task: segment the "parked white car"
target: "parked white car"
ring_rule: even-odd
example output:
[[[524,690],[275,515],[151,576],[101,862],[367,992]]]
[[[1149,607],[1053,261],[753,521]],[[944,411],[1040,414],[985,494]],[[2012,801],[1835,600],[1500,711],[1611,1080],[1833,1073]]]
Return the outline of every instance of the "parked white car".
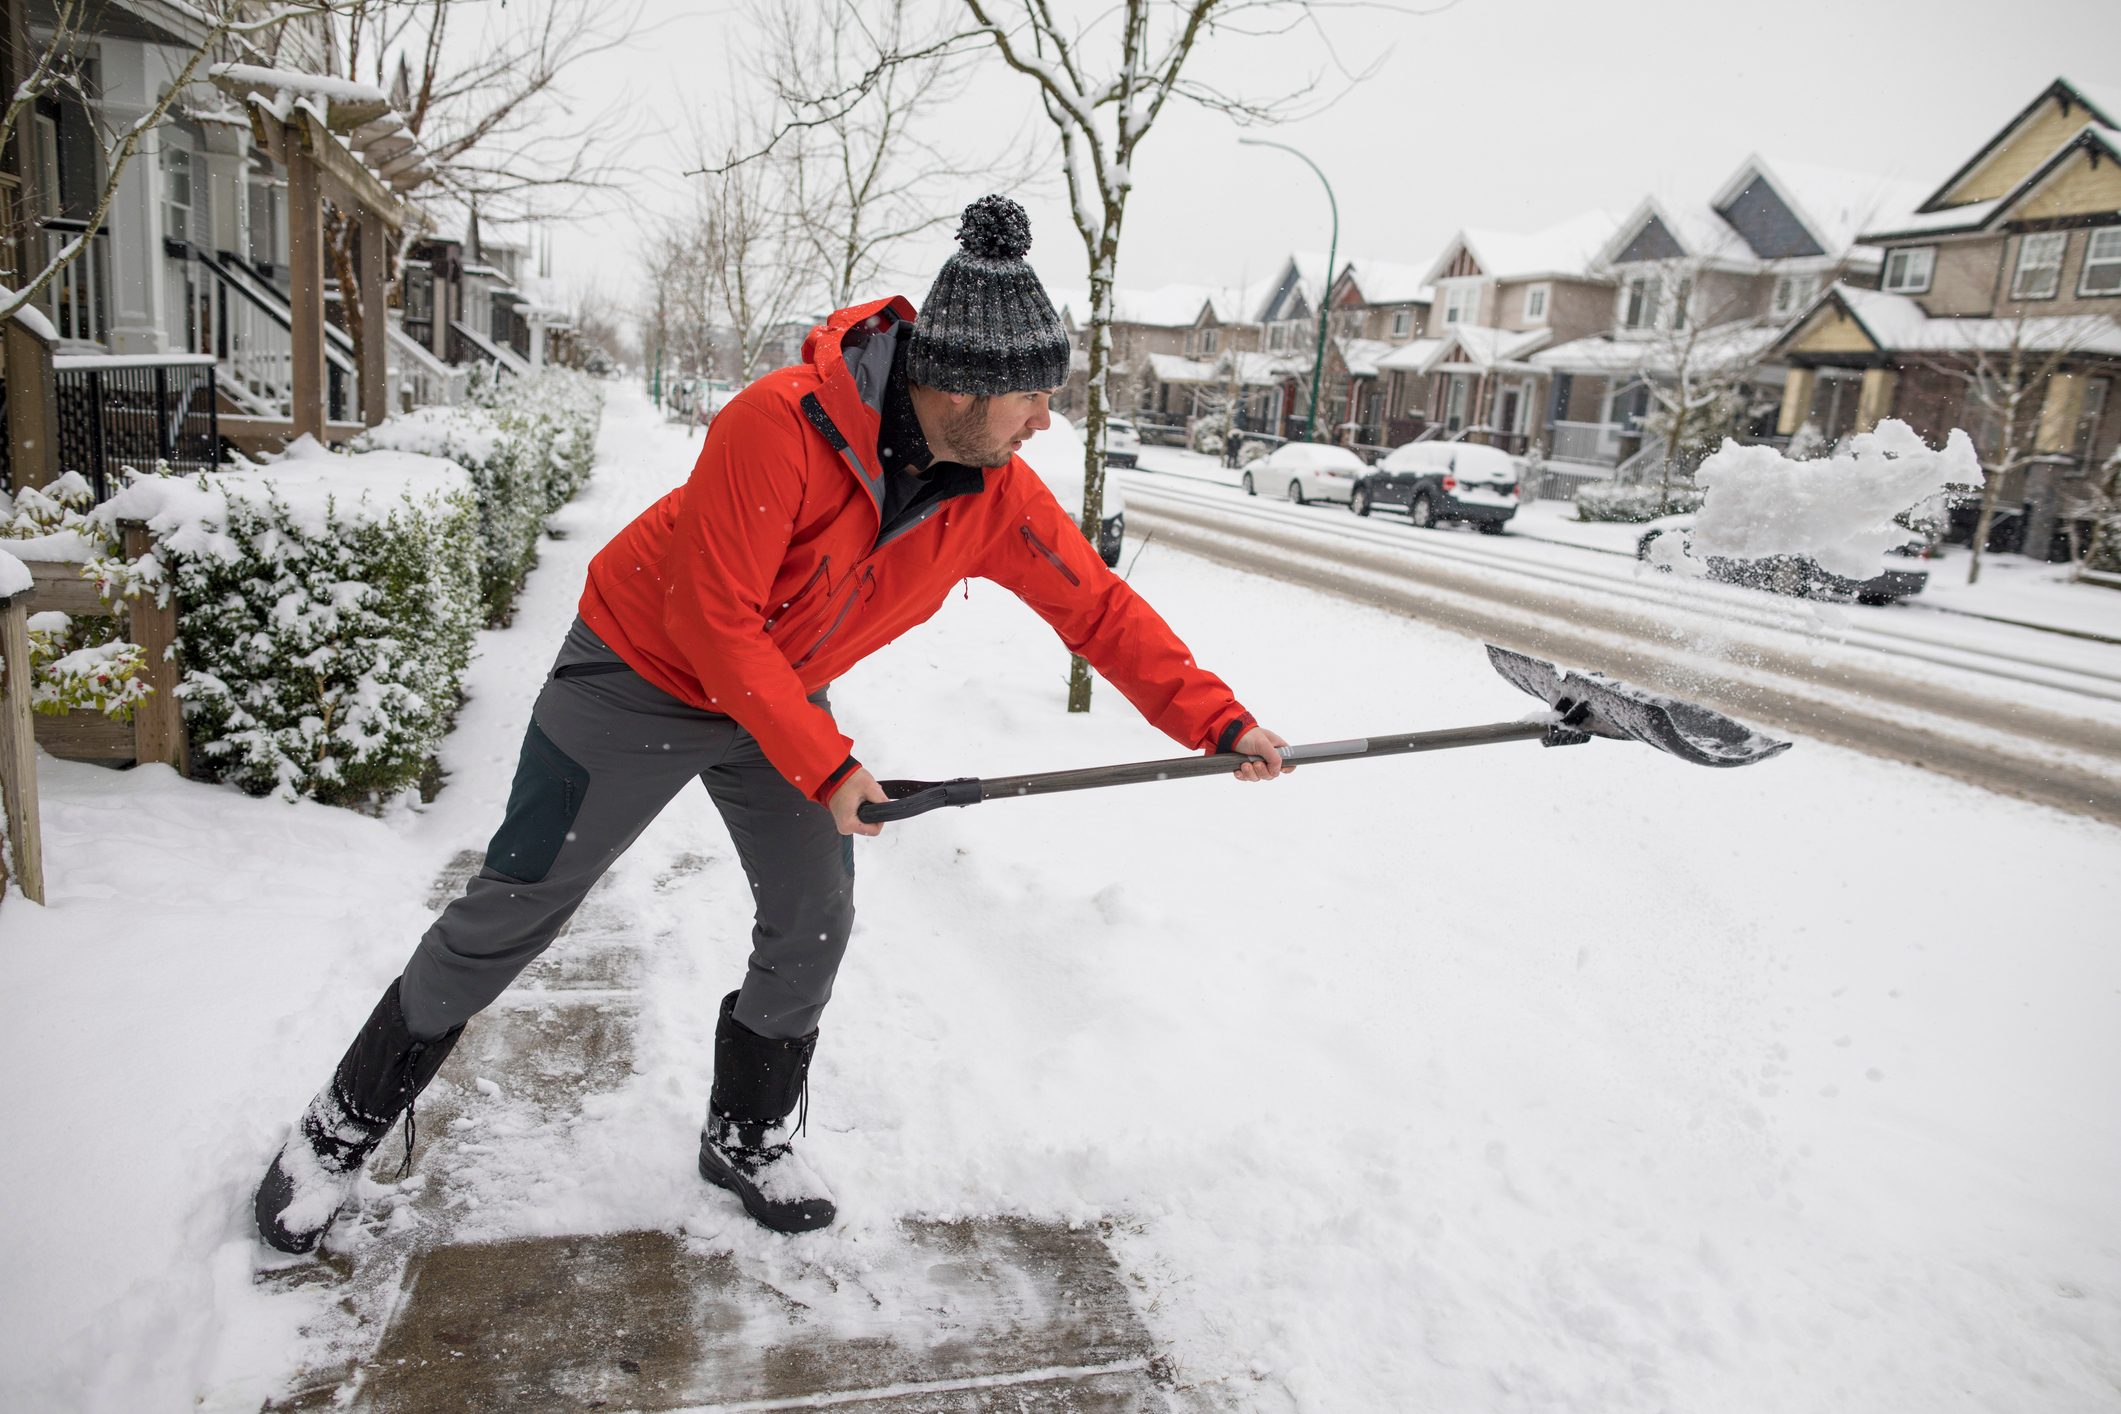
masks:
[[[1288,499],[1302,505],[1313,500],[1350,502],[1355,484],[1369,469],[1355,453],[1343,447],[1319,443],[1289,442],[1244,469],[1240,482],[1248,495],[1257,494],[1261,486],[1270,491],[1281,488]]]
[[[1084,442],[1078,429],[1064,416],[1052,412],[1050,426],[1032,436],[1018,453],[1049,487],[1064,510],[1079,523],[1084,499]],[[1096,546],[1107,565],[1117,567],[1123,547],[1125,498],[1118,478],[1107,476],[1103,487],[1101,535]]]
[[[1137,426],[1125,418],[1112,417],[1107,419],[1105,442],[1107,466],[1135,467],[1137,463],[1141,440]]]

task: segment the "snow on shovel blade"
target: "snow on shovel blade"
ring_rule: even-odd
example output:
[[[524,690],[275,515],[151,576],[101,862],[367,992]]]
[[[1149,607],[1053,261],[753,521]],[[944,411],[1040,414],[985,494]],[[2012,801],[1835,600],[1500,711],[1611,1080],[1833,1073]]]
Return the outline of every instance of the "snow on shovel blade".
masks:
[[[1787,750],[1792,743],[1772,739],[1719,712],[1592,673],[1563,670],[1548,662],[1486,644],[1491,663],[1502,676],[1560,713],[1560,725],[1591,735],[1643,742],[1696,765],[1731,767],[1751,764]]]

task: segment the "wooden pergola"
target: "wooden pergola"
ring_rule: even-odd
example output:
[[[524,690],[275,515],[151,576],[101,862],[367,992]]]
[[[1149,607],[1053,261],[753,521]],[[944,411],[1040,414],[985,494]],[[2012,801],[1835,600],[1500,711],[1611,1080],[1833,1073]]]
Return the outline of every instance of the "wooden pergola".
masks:
[[[245,105],[256,145],[287,172],[288,249],[293,355],[290,419],[222,415],[222,433],[248,450],[272,449],[306,433],[323,442],[343,441],[387,416],[387,293],[390,243],[402,234],[408,213],[402,194],[432,175],[428,159],[384,94],[365,85],[325,77],[243,65],[219,65],[211,73],[215,84]],[[327,403],[324,210],[327,203],[357,223],[360,302],[359,422],[330,423]]]

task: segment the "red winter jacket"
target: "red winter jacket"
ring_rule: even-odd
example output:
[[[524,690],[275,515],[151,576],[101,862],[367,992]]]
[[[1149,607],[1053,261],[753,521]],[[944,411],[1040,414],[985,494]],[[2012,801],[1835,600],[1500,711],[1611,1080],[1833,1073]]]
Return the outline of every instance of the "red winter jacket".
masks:
[[[934,614],[954,585],[973,575],[1015,592],[1159,728],[1188,747],[1226,749],[1253,721],[1220,679],[1195,665],[1189,651],[1155,612],[1106,566],[1039,478],[1021,459],[974,476],[968,492],[930,503],[879,541],[884,486],[877,453],[881,404],[896,341],[910,330],[913,307],[897,297],[836,312],[805,341],[803,364],[760,377],[716,415],[689,481],[645,511],[596,556],[579,609],[586,624],[645,679],[686,702],[733,718],[753,735],[777,770],[820,803],[856,765],[851,742],[807,695]]]

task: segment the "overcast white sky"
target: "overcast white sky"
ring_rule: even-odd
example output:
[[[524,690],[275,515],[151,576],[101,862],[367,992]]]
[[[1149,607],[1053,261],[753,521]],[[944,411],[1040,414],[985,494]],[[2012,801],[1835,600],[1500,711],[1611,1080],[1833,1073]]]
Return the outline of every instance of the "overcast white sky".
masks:
[[[1198,71],[1256,97],[1284,94],[1322,70],[1321,92],[1345,94],[1327,111],[1259,134],[1303,149],[1328,174],[1340,202],[1340,254],[1426,265],[1460,226],[1534,230],[1593,205],[1624,211],[1651,189],[1704,198],[1751,152],[1936,184],[2056,75],[2121,88],[2121,3],[2105,0],[1812,0],[1741,6],[1705,0],[1463,0],[1438,14],[1416,15],[1366,8],[1323,9],[1317,17],[1351,67],[1388,55],[1379,73],[1353,89],[1335,74],[1317,37],[1217,38]],[[1325,249],[1330,221],[1318,180],[1290,155],[1238,145],[1229,119],[1173,104],[1145,143],[1128,212],[1119,280],[1142,288],[1173,281],[1236,282],[1268,274],[1290,248]],[[573,83],[580,93],[620,99],[630,113],[674,133],[726,95],[728,64],[745,40],[741,9],[651,0],[651,28],[620,52],[597,58]],[[556,277],[631,305],[645,282],[634,259],[641,211],[665,208],[683,196],[681,143],[649,136],[631,147],[631,192],[615,212],[553,231]],[[971,85],[947,118],[968,144],[1016,130],[1036,108],[1029,82],[997,68]],[[1034,263],[1051,286],[1082,287],[1085,265],[1058,180],[1024,195],[1034,221]],[[909,252],[904,292],[918,302],[945,246]],[[974,182],[947,204],[960,207],[986,190]]]

